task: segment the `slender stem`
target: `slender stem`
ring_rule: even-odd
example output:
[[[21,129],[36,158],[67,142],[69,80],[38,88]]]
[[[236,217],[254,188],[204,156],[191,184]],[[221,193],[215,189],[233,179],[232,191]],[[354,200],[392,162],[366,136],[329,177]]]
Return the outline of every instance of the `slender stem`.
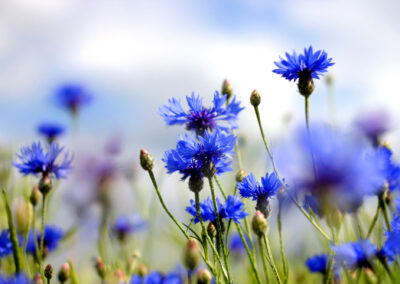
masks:
[[[269,241],[266,235],[263,236],[264,241],[267,251],[268,258],[270,262],[270,265],[273,271],[274,275],[276,278],[279,284],[282,284],[282,282],[279,275],[273,258],[269,243]]]
[[[380,196],[379,194],[379,204],[383,213],[384,218],[386,225],[387,228],[389,232],[391,231],[391,227],[388,213],[386,201],[385,202],[384,198],[382,193]]]
[[[370,236],[373,230],[373,229],[375,226],[379,217],[381,206],[380,208],[380,203],[378,200],[376,212],[373,219],[371,224],[368,230],[367,237],[366,236],[367,240]]]
[[[47,284],[50,284],[50,278],[47,278]]]
[[[329,241],[330,241],[330,239],[328,235],[319,225],[315,223],[309,215],[302,207],[297,201],[290,193],[287,189],[287,188],[279,173],[274,161],[274,159],[271,151],[269,147],[266,139],[264,133],[261,121],[259,112],[258,107],[254,107],[255,112],[261,135],[266,149],[272,164],[274,172],[281,183],[281,184],[291,199],[295,204],[296,206],[303,214],[309,221],[323,236],[325,238]]]
[[[310,131],[309,118],[310,114],[309,116],[309,96],[305,96],[305,118],[306,122],[307,130]]]
[[[40,240],[40,244],[39,263],[39,270],[42,271],[43,269],[44,248],[44,239],[45,223],[45,219],[47,195],[46,193],[42,193],[42,200],[41,221]]]
[[[7,220],[9,229],[10,238],[12,245],[14,261],[16,270],[16,274],[17,274],[24,270],[21,251],[19,245],[17,236],[15,228],[13,222],[13,218],[11,209],[9,204],[7,195],[6,191],[2,188],[3,199],[5,206],[7,216]]]
[[[42,261],[39,255],[39,246],[36,235],[36,215],[37,215],[36,211],[36,206],[33,206],[32,224],[33,240],[34,238],[35,251],[36,257],[39,263]]]
[[[156,191],[157,195],[162,206],[167,214],[185,236],[188,240],[190,238],[186,231],[185,231],[179,223],[171,213],[166,206],[160,193],[153,171],[150,170],[149,173],[150,178]]]
[[[204,224],[200,209],[199,192],[195,192],[195,202],[196,210],[199,221],[201,225],[202,231],[202,240],[205,253],[205,258],[208,259],[209,259],[208,253],[207,234],[206,228]]]
[[[227,252],[225,249],[225,245],[224,245],[222,228],[221,221],[219,215],[218,207],[216,199],[214,186],[212,177],[209,177],[208,179],[212,197],[214,208],[217,227],[217,245],[219,241],[221,247],[224,259],[225,266],[227,271],[228,279],[228,283],[233,283],[231,279],[229,268],[228,257]]]
[[[266,257],[263,245],[262,238],[263,237],[258,237],[258,242],[260,250],[262,262],[264,271],[264,275],[265,277],[266,283],[269,283],[268,271],[266,261]]]
[[[239,169],[242,169],[243,167],[242,159],[241,154],[239,147],[239,143],[238,139],[236,139],[235,144],[235,150],[237,158],[238,164]],[[233,135],[237,136],[236,135],[235,131],[232,131]]]
[[[219,179],[215,174],[214,177],[214,178],[223,196],[225,201],[227,200],[227,196],[225,192],[226,191],[224,191]]]
[[[288,279],[288,270],[287,263],[284,251],[283,237],[282,232],[282,222],[281,218],[282,212],[282,205],[280,200],[278,206],[278,211],[277,220],[279,237],[280,243],[280,247],[282,262],[284,274],[285,277],[284,282],[287,283]]]
[[[379,258],[380,261],[384,268],[388,274],[389,278],[390,278],[392,283],[396,283],[394,277],[386,260],[382,258]]]

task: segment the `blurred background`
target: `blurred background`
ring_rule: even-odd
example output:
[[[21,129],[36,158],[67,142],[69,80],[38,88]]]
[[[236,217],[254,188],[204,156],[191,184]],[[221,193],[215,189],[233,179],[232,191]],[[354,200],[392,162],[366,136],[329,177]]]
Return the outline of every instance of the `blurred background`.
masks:
[[[245,140],[245,166],[259,175],[263,174],[267,161],[261,143],[254,114],[248,99],[252,90],[257,89],[262,96],[261,113],[267,134],[274,139],[285,132],[289,124],[304,123],[303,98],[298,94],[296,85],[271,72],[275,62],[286,52],[299,51],[310,44],[316,49],[324,49],[336,64],[330,70],[333,82],[329,89],[324,79],[316,82],[316,89],[311,98],[311,120],[323,120],[349,128],[359,115],[379,108],[391,116],[392,130],[387,136],[394,150],[399,149],[398,131],[400,95],[397,80],[400,76],[400,19],[398,15],[400,2],[395,0],[353,0],[265,1],[257,0],[153,1],[99,0],[95,1],[69,0],[6,0],[0,2],[0,144],[9,146],[14,153],[22,145],[38,140],[37,125],[45,120],[65,124],[70,135],[65,135],[60,141],[74,151],[76,162],[74,178],[62,183],[63,193],[55,207],[54,220],[68,219],[65,224],[74,224],[74,219],[60,209],[65,205],[62,200],[82,201],[87,194],[85,183],[77,181],[82,174],[81,166],[90,156],[97,160],[108,157],[102,152],[108,143],[120,146],[119,156],[113,158],[124,178],[119,178],[115,186],[119,190],[115,197],[119,213],[140,213],[146,217],[153,216],[150,205],[159,207],[148,179],[137,166],[139,150],[144,147],[154,156],[162,190],[168,203],[182,220],[190,219],[183,209],[191,196],[183,183],[177,183],[178,175],[167,177],[161,159],[164,151],[174,147],[177,136],[184,131],[179,127],[166,127],[157,110],[172,97],[183,98],[192,92],[198,93],[210,101],[215,90],[220,90],[224,79],[228,79],[233,86],[234,92],[246,108],[239,116],[239,135]],[[67,83],[81,84],[93,95],[93,102],[80,112],[78,127],[72,130],[71,116],[55,104],[52,96],[58,87]],[[82,235],[95,237],[97,228],[96,224],[87,226]],[[142,192],[146,201],[140,205],[137,193]],[[166,265],[167,261],[156,260],[155,265]],[[300,223],[293,231],[303,226],[307,229],[309,225]],[[334,103],[329,105],[329,92]],[[80,254],[79,249],[67,254]],[[179,262],[179,250],[174,256]],[[165,217],[158,207],[162,221]],[[139,177],[131,183],[132,176]]]

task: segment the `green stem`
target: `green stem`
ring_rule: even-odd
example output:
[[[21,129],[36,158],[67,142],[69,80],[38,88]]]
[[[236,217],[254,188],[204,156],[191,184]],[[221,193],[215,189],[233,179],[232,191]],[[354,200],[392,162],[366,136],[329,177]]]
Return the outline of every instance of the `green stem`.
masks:
[[[208,259],[209,259],[208,251],[207,236],[207,231],[201,214],[200,207],[199,192],[195,192],[195,202],[196,210],[199,221],[201,225],[202,231],[202,238],[203,246],[205,253],[205,258]]]
[[[214,186],[212,177],[209,177],[208,179],[212,198],[214,207],[216,221],[217,227],[217,245],[219,241],[222,251],[225,265],[227,273],[229,283],[233,283],[231,279],[229,268],[228,257],[227,252],[225,249],[225,244],[224,246],[222,227],[217,204],[216,199]]]
[[[322,235],[325,238],[329,241],[330,241],[330,239],[328,235],[319,225],[315,223],[309,215],[302,207],[292,195],[291,195],[281,177],[275,164],[273,156],[266,139],[264,133],[261,121],[259,112],[258,107],[254,107],[255,112],[261,135],[266,149],[272,164],[273,168],[273,169],[285,191],[289,196],[296,206],[309,221]]]
[[[306,122],[307,130],[310,131],[309,118],[310,114],[309,116],[309,96],[305,96],[305,118]]]
[[[185,231],[179,223],[171,213],[166,206],[160,193],[153,171],[149,171],[149,175],[155,189],[160,202],[164,210],[171,219],[185,236],[188,240],[190,238],[186,231]]]
[[[273,271],[274,275],[276,278],[279,284],[282,284],[282,282],[279,275],[274,261],[270,247],[269,241],[266,235],[263,236],[264,241],[267,251],[268,259],[270,263],[270,265]]]
[[[36,214],[37,216],[36,210],[36,206],[33,206],[32,224],[32,228],[33,236],[36,236]],[[39,245],[36,237],[33,237],[34,240],[35,250],[36,257],[39,263],[41,262],[41,259],[39,255]]]
[[[262,238],[263,237],[258,237],[258,242],[260,250],[262,262],[264,271],[264,275],[265,277],[266,283],[269,283],[268,271],[266,261],[266,257],[263,245]]]
[[[284,277],[284,283],[287,283],[289,277],[288,272],[288,268],[286,259],[284,251],[283,237],[282,232],[282,222],[281,217],[282,205],[280,201],[279,200],[278,209],[277,221],[278,227],[279,237],[280,243],[280,247],[282,262],[285,279]]]
[[[375,226],[379,217],[381,206],[380,208],[380,203],[378,200],[376,212],[373,219],[371,224],[368,230],[367,237],[366,236],[367,240],[370,236],[373,230],[373,229]]]
[[[396,282],[393,275],[387,262],[385,259],[379,258],[380,261],[384,268],[388,274],[389,278],[390,278],[392,283],[396,283]]]
[[[43,269],[44,248],[44,239],[45,223],[46,203],[47,199],[47,195],[46,193],[42,193],[42,198],[41,223],[40,240],[40,244],[39,263],[39,270],[42,271]]]
[[[10,239],[12,244],[14,261],[16,270],[16,274],[20,273],[23,269],[23,264],[21,251],[19,245],[17,236],[15,228],[13,222],[13,218],[11,209],[9,204],[7,195],[6,191],[2,188],[3,198],[4,202],[7,216],[7,220],[9,229]]]
[[[385,201],[382,193],[380,196],[379,194],[379,204],[383,213],[384,218],[386,225],[387,228],[390,233],[391,229],[390,221],[388,213],[386,201]]]

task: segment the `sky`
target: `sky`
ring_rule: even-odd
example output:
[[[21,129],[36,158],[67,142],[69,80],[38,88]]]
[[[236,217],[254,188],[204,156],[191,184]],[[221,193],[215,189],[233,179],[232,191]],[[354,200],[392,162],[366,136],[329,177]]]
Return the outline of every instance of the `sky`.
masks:
[[[303,122],[303,98],[298,95],[296,85],[271,72],[275,62],[287,51],[300,51],[311,44],[316,49],[325,49],[336,64],[330,69],[335,81],[336,116],[339,124],[349,124],[359,112],[377,108],[387,109],[396,124],[398,120],[396,108],[399,104],[396,78],[400,78],[400,57],[398,53],[400,45],[400,25],[397,13],[400,3],[394,0],[373,1],[369,0],[348,1],[344,0],[272,1],[251,0],[197,1],[143,1],[13,0],[0,3],[0,142],[35,140],[36,125],[43,121],[55,121],[70,124],[69,115],[54,105],[51,96],[59,85],[70,82],[79,83],[87,87],[95,97],[93,104],[83,111],[80,120],[80,131],[88,139],[105,138],[115,132],[121,133],[130,144],[139,147],[145,146],[160,149],[166,144],[172,145],[181,129],[166,127],[158,114],[158,107],[166,103],[169,97],[183,98],[192,92],[198,93],[210,100],[215,90],[219,90],[224,79],[229,79],[236,94],[247,108],[240,116],[240,126],[251,135],[258,132],[248,100],[251,91],[256,88],[262,96],[261,114],[267,129],[273,136],[282,126],[282,119],[290,114],[294,121]],[[311,99],[311,117],[315,120],[328,120],[327,91],[324,81],[318,81]],[[155,134],[166,138],[162,141],[154,138]]]

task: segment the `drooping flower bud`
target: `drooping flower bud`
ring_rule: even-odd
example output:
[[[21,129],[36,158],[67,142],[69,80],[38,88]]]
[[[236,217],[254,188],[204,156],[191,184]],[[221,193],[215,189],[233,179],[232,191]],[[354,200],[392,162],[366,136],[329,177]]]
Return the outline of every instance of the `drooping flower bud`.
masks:
[[[210,238],[213,239],[217,236],[217,231],[215,226],[214,223],[210,222],[207,228],[207,232]]]
[[[212,280],[212,276],[210,272],[210,271],[206,270],[208,269],[200,268],[202,269],[198,269],[196,275],[196,283],[199,284],[210,284]]]
[[[30,201],[33,207],[37,206],[40,201],[41,197],[41,194],[37,185],[33,187],[30,197]]]
[[[44,274],[45,277],[48,281],[52,279],[54,273],[53,271],[53,267],[49,264],[45,267]]]
[[[215,165],[212,161],[208,160],[206,160],[201,169],[204,176],[208,178],[212,178],[215,174],[216,173],[216,169]]]
[[[199,243],[196,239],[192,238],[190,239],[189,239],[186,245],[184,255],[184,263],[186,267],[192,271],[200,264],[202,258],[201,257],[201,251]]]
[[[145,149],[141,149],[140,154],[140,163],[143,169],[147,171],[151,171],[153,169],[154,165],[154,161],[152,157]]]
[[[37,273],[36,273],[33,279],[34,282],[32,283],[37,284],[43,284],[43,280],[39,272]]]
[[[48,194],[52,188],[52,182],[49,176],[47,175],[45,175],[40,179],[38,187],[40,192],[44,195]]]
[[[257,106],[261,103],[261,99],[260,95],[257,90],[253,90],[253,91],[250,96],[250,103],[255,107],[259,107]]]
[[[236,178],[236,182],[243,182],[244,178],[246,175],[245,171],[243,170],[245,169],[241,169],[236,173],[235,180]]]
[[[192,175],[189,179],[189,188],[192,192],[197,193],[195,192],[200,192],[202,190],[204,183],[203,178],[199,175]]]
[[[253,231],[256,235],[260,237],[264,235],[267,231],[268,227],[268,222],[263,213],[257,210],[252,220],[252,227]]]
[[[68,263],[64,263],[60,269],[58,275],[58,279],[61,283],[65,283],[70,277],[70,268]]]
[[[106,268],[104,263],[100,256],[98,257],[95,262],[95,268],[97,273],[100,278],[100,279],[104,280],[106,276]]]
[[[222,95],[227,95],[227,101],[229,102],[230,99],[233,95],[233,90],[232,86],[228,80],[226,79],[225,79],[222,86],[222,92],[221,90]]]

